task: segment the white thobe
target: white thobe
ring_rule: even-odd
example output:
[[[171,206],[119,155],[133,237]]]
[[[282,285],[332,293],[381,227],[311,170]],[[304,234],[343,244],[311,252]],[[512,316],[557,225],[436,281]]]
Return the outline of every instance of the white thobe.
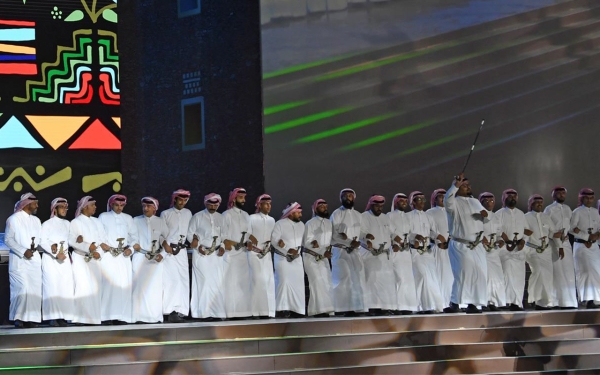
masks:
[[[332,252],[332,277],[334,296],[334,306],[336,312],[345,312],[350,311],[363,312],[368,310],[365,298],[366,283],[364,266],[362,258],[359,253],[358,249],[354,249],[350,254],[345,249],[334,246]],[[353,209],[347,209],[342,206],[334,211],[330,216],[333,226],[333,238],[332,243],[335,245],[340,244],[345,246],[349,246],[354,238],[359,239],[361,227],[361,215]],[[347,238],[343,240],[341,234],[345,234]]]
[[[421,255],[416,249],[411,249],[412,257],[413,270],[416,288],[416,294],[419,305],[418,311],[442,311],[447,304],[442,299],[439,279],[435,262],[435,258],[432,249],[429,245],[430,236],[434,236],[436,232],[434,223],[425,212],[415,209],[406,215],[410,223],[410,227],[408,239],[413,245],[417,234],[425,238],[425,247]]]
[[[560,307],[578,307],[575,278],[575,270],[572,247],[567,235],[570,228],[570,222],[572,215],[572,211],[568,205],[559,203],[555,201],[544,209],[544,213],[549,214],[557,231],[564,230],[564,241],[559,245],[563,248],[564,254],[564,258],[559,260],[559,249],[558,245],[553,242],[551,242],[553,263],[554,299]]]
[[[225,264],[224,275],[224,295],[227,318],[244,317],[252,316],[252,300],[251,288],[252,278],[248,257],[248,252],[245,244],[241,249],[226,251],[224,257]],[[236,207],[234,207],[224,212],[225,225],[226,229],[224,238],[239,244],[242,237],[243,232],[247,232],[244,236],[244,242],[248,241],[252,233],[249,215],[245,212]]]
[[[443,236],[447,243],[449,234],[448,225],[448,216],[445,207],[436,206],[426,211],[426,212],[435,224],[436,231],[436,235],[431,237],[435,240],[432,250],[435,258],[439,281],[440,281],[440,288],[442,299],[447,306],[450,302],[454,278],[450,261],[448,249],[440,249],[438,246],[437,234]]]
[[[68,254],[69,242],[68,240],[70,224],[68,220],[62,219],[56,216],[42,223],[42,241],[41,245],[48,253],[52,254],[52,245],[57,244],[57,252],[54,256],[44,253],[42,260],[43,295],[42,304],[42,314],[44,320],[54,320],[59,319],[72,320],[74,311],[74,285],[72,264]],[[59,261],[55,258],[58,254],[62,246],[66,259]]]
[[[587,301],[600,301],[600,255],[599,242],[597,241],[591,245],[589,249],[582,243],[575,242],[573,248],[577,290],[580,302]],[[589,237],[588,230],[595,234],[599,230],[600,226],[600,216],[597,209],[593,207],[588,208],[582,205],[575,209],[573,212],[570,225],[570,231],[576,239],[587,241]],[[581,231],[577,235],[573,231],[576,227]]]
[[[538,305],[544,307],[556,306],[556,301],[554,300],[552,252],[550,247],[546,248],[542,253],[538,253],[535,248],[527,246],[526,259],[530,266],[531,270],[531,274],[528,281],[528,303],[534,302]],[[535,246],[542,246],[542,237],[546,237],[544,243],[555,242],[558,247],[560,240],[552,238],[556,231],[550,218],[547,214],[531,211],[524,215],[527,222],[527,227],[533,232],[529,237],[529,243]]]
[[[371,211],[362,212],[361,223],[361,244],[360,253],[363,259],[365,271],[366,287],[366,298],[367,308],[374,309],[395,310],[397,307],[397,303],[393,262],[388,255],[384,253],[376,256],[366,249],[367,245],[367,241],[371,241],[373,250],[378,249],[384,244],[384,251],[391,251],[392,239],[392,228],[390,224],[389,219],[386,215],[375,216]],[[366,240],[366,234],[370,234],[374,236],[373,240]]]
[[[331,271],[328,259],[324,258],[318,262],[312,254],[304,253],[303,258],[305,271],[308,278],[310,295],[308,306],[308,316],[326,313],[328,314],[334,312],[334,302]],[[306,223],[303,240],[303,246],[320,255],[324,255],[326,249],[331,243],[333,227],[330,220],[317,216],[315,216]],[[317,241],[318,247],[313,247],[312,241]]]
[[[479,306],[487,305],[488,301],[487,290],[487,264],[484,246],[480,243],[474,249],[469,249],[468,245],[452,239],[449,244],[449,255],[454,277],[454,281],[452,291],[451,302],[461,305],[468,304]],[[476,198],[455,196],[458,189],[453,183],[444,196],[444,205],[448,213],[448,220],[450,237],[474,242],[478,234],[483,231],[483,224],[489,220],[488,218],[482,219],[479,215],[485,209]]]
[[[5,244],[10,248],[9,260],[10,303],[9,312],[9,321],[19,320],[30,322],[41,322],[42,296],[42,280],[41,276],[42,269],[40,256],[36,249],[30,259],[25,258],[24,253],[31,248],[32,236],[35,249],[42,241],[42,227],[40,219],[21,210],[10,216],[6,221]]]
[[[188,230],[187,239],[191,243],[195,234],[198,239],[198,247],[193,249],[192,262],[192,293],[190,305],[192,317],[197,318],[226,318],[225,301],[223,292],[224,276],[224,263],[223,256],[218,256],[218,250],[222,243],[222,232],[225,228],[224,219],[220,213],[216,212],[212,214],[206,209],[197,213],[192,217]],[[209,255],[200,254],[197,248],[202,247],[204,252],[212,247],[214,241],[215,251]]]
[[[75,310],[73,319],[73,323],[96,324],[100,324],[101,321],[102,275],[100,262],[104,261],[105,254],[100,260],[92,259],[86,263],[83,256],[73,251],[72,256],[73,265],[72,263],[75,288],[74,300],[75,306]],[[89,217],[82,214],[71,221],[69,236],[69,243],[74,249],[83,253],[89,253],[89,248],[92,242],[96,244],[98,253],[103,253],[99,245],[107,242],[104,228],[101,222],[95,217]],[[83,242],[77,243],[77,236],[82,236]]]
[[[104,252],[101,266],[103,277],[102,300],[102,312],[101,317],[103,321],[108,320],[117,320],[130,323],[133,323],[132,290],[132,267],[131,258],[123,253],[115,257],[109,252]],[[119,245],[118,238],[123,238],[122,247],[129,246],[133,253],[133,245],[138,243],[137,229],[133,223],[133,218],[129,215],[125,213],[116,214],[113,210],[100,214],[99,218],[105,229],[107,241],[106,244],[117,249]]]
[[[396,283],[397,307],[395,309],[405,311],[417,311],[418,305],[411,253],[409,248],[393,252],[391,255],[393,261],[393,265]],[[393,237],[398,236],[403,241],[408,241],[408,235],[410,231],[410,222],[406,213],[398,209],[387,214],[390,220],[390,223],[393,229]]]
[[[275,285],[273,267],[273,260],[271,254],[267,253],[264,257],[260,258],[258,253],[254,252],[248,252],[248,259],[251,270],[252,278],[252,306],[253,316],[275,316]],[[270,246],[271,235],[276,222],[271,216],[260,213],[250,215],[251,231],[258,243],[257,247],[266,251]]]
[[[188,255],[185,248],[175,255],[164,252],[163,277],[163,314],[167,315],[174,312],[187,316],[190,309],[189,300],[190,287],[189,276],[189,266]],[[172,246],[178,244],[182,235],[184,242],[187,234],[190,221],[192,217],[191,210],[184,208],[181,211],[173,207],[161,212],[161,216],[169,229],[169,234],[167,238],[167,243]]]
[[[487,280],[488,304],[498,307],[502,307],[506,305],[506,287],[504,279],[504,274],[500,257],[500,247],[496,244],[489,252],[486,248]],[[483,225],[484,236],[487,238],[490,244],[495,243],[501,239],[502,232],[501,227],[500,217],[493,212],[486,210],[488,214],[488,219]]]
[[[162,250],[160,254],[164,257],[160,263],[155,260],[148,260],[143,252],[134,252],[132,259],[133,281],[132,293],[133,317],[134,322],[145,322],[150,323],[163,321],[163,264],[166,251]],[[138,243],[143,250],[150,252],[153,248],[153,241],[155,241],[154,246],[155,251],[159,249],[163,241],[167,238],[169,231],[163,219],[159,217],[155,216],[148,217],[143,214],[134,218],[133,222],[136,228],[138,236]]]
[[[276,309],[278,311],[293,311],[299,314],[305,315],[305,298],[304,269],[301,255],[289,263],[286,257],[284,257],[278,254],[274,254]],[[289,249],[296,249],[300,254],[304,229],[304,223],[300,222],[295,222],[288,218],[276,221],[271,237],[272,245],[278,250],[284,254],[288,253]],[[286,245],[281,248],[278,243],[281,239]]]
[[[522,307],[525,284],[526,270],[525,263],[527,247],[525,245],[521,251],[517,245],[513,251],[508,251],[505,245],[500,251],[500,257],[504,274],[506,289],[506,304],[514,304]],[[526,222],[524,213],[519,208],[513,208],[505,207],[495,212],[499,217],[502,224],[502,232],[505,233],[509,240],[515,240],[515,235],[518,242],[519,240],[528,241],[528,236],[525,236],[524,230],[529,229]]]

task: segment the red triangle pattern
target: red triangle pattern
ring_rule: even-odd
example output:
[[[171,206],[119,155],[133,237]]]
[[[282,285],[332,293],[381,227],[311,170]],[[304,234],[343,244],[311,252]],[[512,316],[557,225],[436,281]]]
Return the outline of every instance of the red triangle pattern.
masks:
[[[84,131],[84,132],[68,149],[93,149],[116,150],[121,150],[121,141],[116,137],[97,119]]]

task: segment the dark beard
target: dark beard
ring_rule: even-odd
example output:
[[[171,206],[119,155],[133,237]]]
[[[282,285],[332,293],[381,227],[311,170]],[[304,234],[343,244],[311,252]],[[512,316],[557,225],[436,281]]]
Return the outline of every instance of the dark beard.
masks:
[[[244,205],[245,204],[237,201],[233,202],[235,203],[235,207],[239,209],[243,209]]]
[[[300,219],[298,218],[293,218],[292,221],[296,223],[300,222]]]
[[[342,206],[347,209],[349,209],[353,208],[354,204],[354,201],[344,200],[342,202]]]
[[[557,202],[561,204],[563,204],[565,201],[565,199],[561,199],[557,197],[556,199],[556,203]]]
[[[66,220],[66,217],[68,216],[64,215],[60,215],[58,212],[55,216],[61,219]]]
[[[214,214],[216,211],[216,209],[212,210],[214,209],[208,209],[208,211],[210,214]]]
[[[329,212],[327,211],[321,213],[317,213],[317,217],[318,216],[322,218],[328,219],[330,216]]]

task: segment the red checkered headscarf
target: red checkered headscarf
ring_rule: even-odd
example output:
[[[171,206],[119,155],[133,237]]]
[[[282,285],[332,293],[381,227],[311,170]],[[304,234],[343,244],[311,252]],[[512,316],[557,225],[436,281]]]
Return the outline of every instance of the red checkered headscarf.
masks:
[[[408,200],[408,197],[403,193],[398,193],[394,195],[391,209],[392,213],[396,208],[396,206],[399,200],[404,199]]]
[[[430,204],[432,208],[437,206],[436,202],[437,200],[438,195],[444,195],[446,194],[446,190],[442,188],[441,188],[434,190],[431,196],[430,203]]]
[[[51,218],[53,218],[55,215],[55,210],[58,205],[63,204],[68,208],[68,203],[66,199],[61,197],[57,197],[51,202],[50,217]]]
[[[238,195],[246,195],[246,190],[243,188],[235,188],[234,190],[230,192],[228,202],[228,207],[226,208],[230,209],[233,208],[235,204],[234,203]]]

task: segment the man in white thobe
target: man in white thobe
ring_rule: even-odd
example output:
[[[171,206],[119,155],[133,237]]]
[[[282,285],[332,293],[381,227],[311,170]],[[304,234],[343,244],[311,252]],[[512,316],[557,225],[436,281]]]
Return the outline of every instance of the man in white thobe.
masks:
[[[223,289],[224,293],[226,314],[228,318],[238,319],[252,316],[252,277],[248,257],[248,251],[254,246],[259,246],[256,239],[252,234],[249,214],[243,210],[245,204],[246,190],[242,188],[237,188],[230,192],[228,203],[228,210],[223,213],[226,230],[223,235],[225,250],[224,260],[225,264]]]
[[[133,321],[149,323],[163,322],[163,251],[169,232],[168,228],[162,218],[155,216],[160,204],[156,198],[148,196],[141,199],[142,215],[132,218],[137,231],[140,248],[132,255],[133,286],[132,291]]]
[[[225,229],[224,218],[217,210],[222,200],[220,195],[212,193],[204,197],[205,209],[195,214],[190,221],[187,237],[193,251],[192,260],[192,293],[190,305],[192,317],[207,321],[226,318],[225,301],[223,292],[224,276],[224,263],[223,256],[225,251],[222,245],[222,234]]]
[[[108,198],[107,212],[100,214],[99,219],[105,228],[107,243],[111,249],[103,254],[103,261],[101,265],[103,276],[102,301],[102,321],[111,324],[133,323],[132,288],[132,281],[133,275],[131,259],[132,249],[138,251],[140,247],[138,240],[137,230],[130,215],[122,212],[128,201],[124,195],[116,194]]]
[[[5,241],[10,250],[9,259],[10,303],[9,312],[9,320],[14,321],[16,328],[35,328],[42,320],[41,312],[42,308],[42,264],[38,248],[42,240],[42,225],[36,215],[38,207],[38,199],[31,193],[22,194],[20,199],[15,206],[15,212],[6,220]]]
[[[545,208],[544,213],[548,214],[553,222],[555,228],[561,232],[560,241],[560,247],[551,241],[553,264],[554,296],[553,298],[561,309],[574,309],[578,307],[575,277],[575,269],[573,255],[573,250],[568,235],[570,228],[570,222],[572,215],[572,211],[570,207],[564,203],[566,198],[567,191],[564,186],[555,186],[551,192],[554,202]],[[560,259],[559,252],[559,248],[563,248],[564,257]]]
[[[388,216],[382,214],[385,198],[380,195],[372,195],[369,200],[365,210],[361,215],[361,244],[360,253],[363,259],[365,269],[367,305],[370,315],[391,315],[397,307],[397,303],[393,262],[390,258],[390,252],[394,252],[391,247],[399,245],[393,243],[393,229],[390,224]]]
[[[271,240],[275,253],[274,258],[276,298],[276,310],[280,316],[284,318],[297,317],[305,315],[305,298],[304,269],[301,254],[302,240],[305,228],[304,223],[300,220],[302,216],[302,208],[299,203],[295,202],[290,204],[283,210],[281,219],[276,222],[272,233]]]
[[[446,190],[441,188],[433,191],[430,201],[431,208],[425,212],[434,222],[437,233],[435,237],[439,236],[444,239],[432,241],[432,251],[434,255],[440,284],[440,290],[442,299],[447,307],[450,303],[452,288],[454,279],[448,251],[449,234],[448,227],[448,217],[443,200]]]
[[[459,305],[467,305],[466,313],[481,313],[477,306],[484,306],[488,304],[487,289],[487,264],[484,246],[480,241],[483,236],[483,225],[487,219],[487,212],[478,200],[472,197],[471,185],[461,172],[454,180],[444,197],[444,204],[449,215],[448,219],[450,236],[449,252],[454,278],[450,307],[444,311],[449,312],[459,312]]]
[[[552,251],[549,247],[550,242],[555,242],[555,246],[559,249],[559,253],[564,257],[564,250],[560,247],[561,241],[555,236],[556,230],[549,216],[542,212],[543,206],[543,197],[538,194],[533,194],[528,201],[528,207],[529,211],[525,216],[528,228],[531,232],[529,236],[529,240],[526,244],[527,249],[526,256],[526,260],[529,265],[531,270],[531,274],[528,281],[528,303],[535,303],[535,310],[546,310],[556,305],[554,298],[554,294]]]
[[[270,246],[271,236],[275,223],[274,217],[269,216],[271,209],[271,197],[267,194],[262,194],[257,199],[255,204],[256,212],[250,216],[251,232],[258,242],[258,246],[252,245],[252,251],[248,253],[248,259],[251,270],[252,278],[252,306],[253,316],[263,318],[274,317],[276,309],[275,292],[275,283],[273,269],[273,261],[270,252]]]
[[[504,242],[501,237],[502,233],[501,226],[500,217],[493,212],[495,204],[495,196],[489,192],[484,192],[479,195],[479,201],[486,210],[488,219],[483,225],[483,235],[486,240],[483,245],[486,251],[487,275],[487,281],[488,303],[487,307],[489,311],[499,311],[499,308],[506,306],[506,288],[500,255],[500,251],[504,246]]]
[[[522,303],[523,299],[525,284],[525,257],[526,259],[525,243],[529,240],[524,230],[528,229],[524,213],[516,207],[518,198],[517,190],[511,189],[507,189],[502,193],[503,208],[496,212],[502,226],[502,238],[506,244],[504,248],[500,250],[500,254],[506,287],[506,301],[510,306],[510,311],[522,311],[524,307]]]
[[[394,238],[399,239],[396,243],[397,247],[393,248],[392,258],[396,284],[397,305],[396,310],[396,314],[409,315],[418,310],[418,303],[416,295],[416,290],[412,259],[408,237],[410,230],[410,222],[406,213],[408,206],[408,197],[402,193],[398,193],[394,197],[391,210],[388,214],[393,231]]]
[[[442,311],[446,305],[441,296],[439,277],[431,244],[429,239],[436,239],[437,233],[434,222],[424,211],[426,199],[423,193],[414,190],[409,196],[409,203],[413,209],[407,216],[410,223],[410,227],[408,239],[411,247],[413,270],[415,281],[417,299],[419,303],[418,312],[429,314]]]
[[[44,254],[42,258],[42,271],[43,287],[42,314],[45,320],[49,320],[50,326],[68,326],[66,320],[73,320],[74,306],[74,285],[72,264],[68,253],[70,224],[66,217],[68,206],[67,199],[58,197],[51,202],[50,218],[42,224],[42,241],[41,245],[44,250]]]
[[[102,259],[99,249],[106,251],[110,248],[106,243],[106,235],[103,225],[97,218],[93,217],[96,211],[96,201],[90,196],[85,196],[78,201],[75,217],[71,222],[69,233],[69,243],[73,248],[72,259],[73,274],[75,286],[74,300],[75,310],[72,322],[84,324],[101,324],[102,275],[100,263]]]
[[[319,199],[314,202],[312,207],[313,217],[305,224],[305,228],[303,240],[304,252],[303,256],[304,268],[308,278],[310,292],[307,315],[318,317],[327,317],[334,312],[334,303],[331,270],[328,259],[332,258],[331,245],[333,227],[329,217],[328,206],[325,200]]]
[[[586,302],[586,307],[591,309],[598,308],[597,302],[600,302],[600,250],[598,244],[598,240],[600,236],[600,216],[598,210],[594,205],[595,199],[594,190],[585,188],[580,190],[578,199],[579,205],[573,212],[570,225],[570,233],[573,234],[575,240],[573,248],[577,290],[580,302]]]
[[[333,237],[332,274],[335,313],[350,316],[356,316],[356,314],[368,311],[365,297],[366,283],[364,266],[362,258],[357,250],[360,244],[359,240],[361,225],[361,215],[353,208],[356,194],[352,189],[346,188],[340,191],[340,199],[342,206],[335,210],[330,216],[333,226]]]
[[[184,317],[188,316],[190,308],[189,301],[190,286],[189,277],[189,266],[187,250],[185,242],[190,221],[192,217],[191,211],[185,207],[190,197],[190,192],[182,189],[173,191],[170,208],[161,212],[161,217],[169,229],[163,263],[163,314],[168,316],[166,320],[172,323],[180,323],[185,322]]]

